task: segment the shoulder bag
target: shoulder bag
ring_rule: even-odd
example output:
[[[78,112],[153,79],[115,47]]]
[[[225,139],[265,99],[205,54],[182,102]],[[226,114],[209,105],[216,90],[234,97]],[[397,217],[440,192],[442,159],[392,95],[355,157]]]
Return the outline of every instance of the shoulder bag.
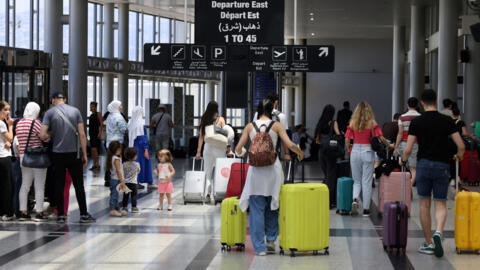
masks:
[[[205,132],[204,139],[205,143],[208,143],[215,146],[215,147],[222,148],[226,148],[228,141],[228,132],[222,128],[218,126],[216,122],[211,125],[205,126]]]
[[[42,147],[34,147],[36,148],[29,147],[29,144],[33,129],[36,120],[33,120],[30,128],[22,162],[22,167],[33,168],[37,168],[44,169],[48,168],[51,164],[48,148]]]
[[[334,131],[334,122],[332,121],[330,125],[330,129],[328,134],[320,134],[320,143],[321,143],[320,147],[323,153],[326,155],[330,157],[341,157],[345,155],[343,140],[343,136],[341,135],[337,135]]]
[[[380,158],[385,159],[386,157],[386,147],[381,140],[379,136],[375,136],[374,127],[372,127],[371,131],[372,137],[370,138],[370,142],[372,150],[375,151]]]

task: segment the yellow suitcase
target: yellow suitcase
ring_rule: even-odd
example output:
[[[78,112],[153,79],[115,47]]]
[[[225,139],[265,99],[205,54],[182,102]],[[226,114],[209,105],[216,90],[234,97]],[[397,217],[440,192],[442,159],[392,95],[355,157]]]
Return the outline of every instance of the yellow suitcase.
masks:
[[[472,192],[462,191],[456,195],[455,200],[455,236],[456,250],[458,254],[465,252],[470,252],[480,253],[480,193]]]
[[[284,255],[285,251],[289,251],[291,256],[294,257],[296,252],[301,252],[312,251],[316,256],[320,250],[324,250],[326,255],[329,255],[329,191],[327,185],[316,183],[302,183],[300,184],[287,184],[282,186],[280,194],[279,228],[280,254]]]
[[[230,197],[222,201],[221,208],[221,237],[222,251],[230,251],[232,246],[237,246],[237,250],[241,251],[245,249],[246,229],[246,213],[241,211],[238,205],[239,201],[239,197]]]

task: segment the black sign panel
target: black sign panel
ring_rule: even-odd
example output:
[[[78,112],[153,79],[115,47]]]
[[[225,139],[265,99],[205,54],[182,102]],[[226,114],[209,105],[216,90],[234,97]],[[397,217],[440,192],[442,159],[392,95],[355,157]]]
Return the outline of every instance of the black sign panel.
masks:
[[[256,1],[248,0],[195,0],[195,43],[214,43],[237,44],[252,44],[256,43],[279,44],[284,43],[284,19],[285,7],[284,0],[260,0]]]
[[[199,70],[222,71],[237,71],[241,72],[252,71],[285,72],[333,72],[335,59],[334,58],[335,51],[333,46],[325,45],[275,45],[271,46],[263,45],[208,45],[186,44],[144,44],[144,68],[148,70]]]

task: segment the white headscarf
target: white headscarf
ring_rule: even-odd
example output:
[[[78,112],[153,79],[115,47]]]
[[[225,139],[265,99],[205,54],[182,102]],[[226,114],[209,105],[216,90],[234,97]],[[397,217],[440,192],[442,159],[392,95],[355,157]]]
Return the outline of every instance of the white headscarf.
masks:
[[[145,135],[144,132],[143,108],[140,106],[136,106],[132,111],[132,116],[128,124],[129,142],[129,147],[133,147],[135,139],[139,136],[141,136]]]
[[[40,111],[40,107],[37,103],[33,102],[30,102],[26,105],[23,116],[26,119],[30,119],[34,120],[37,119]]]
[[[116,100],[112,101],[108,106],[108,111],[111,113],[120,113],[119,107],[120,107],[122,103],[120,101]]]

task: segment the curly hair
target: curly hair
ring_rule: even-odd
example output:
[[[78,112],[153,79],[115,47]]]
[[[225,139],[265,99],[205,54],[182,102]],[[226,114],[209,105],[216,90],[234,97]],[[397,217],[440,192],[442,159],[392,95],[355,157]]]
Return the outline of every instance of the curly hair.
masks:
[[[357,105],[357,106],[354,111],[350,121],[350,127],[355,130],[360,131],[370,128],[371,121],[374,120],[374,115],[373,111],[371,107],[367,102],[363,101]]]

